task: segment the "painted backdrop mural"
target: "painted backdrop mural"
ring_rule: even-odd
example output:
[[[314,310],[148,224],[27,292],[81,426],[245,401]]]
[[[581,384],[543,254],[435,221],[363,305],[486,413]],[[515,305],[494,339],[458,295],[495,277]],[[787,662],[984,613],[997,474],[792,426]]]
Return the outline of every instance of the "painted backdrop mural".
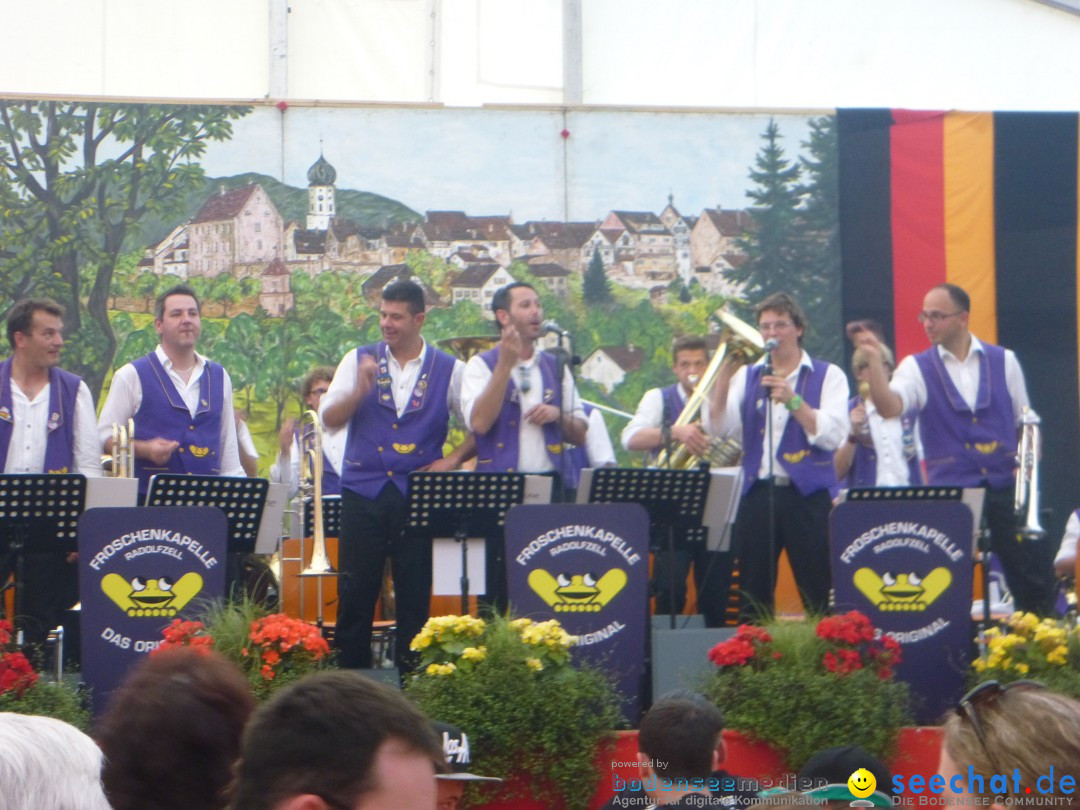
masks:
[[[20,297],[48,294],[66,305],[68,340],[62,365],[85,376],[100,403],[112,370],[156,346],[152,314],[154,296],[175,283],[188,282],[205,302],[201,351],[227,366],[260,451],[260,470],[270,467],[281,421],[298,412],[297,381],[314,365],[334,365],[349,348],[378,338],[376,305],[383,287],[396,278],[414,277],[428,292],[430,312],[425,332],[430,340],[495,333],[489,307],[494,290],[514,279],[531,281],[541,293],[546,313],[574,334],[584,397],[632,413],[645,389],[672,381],[668,348],[673,335],[713,330],[709,314],[726,302],[736,310],[775,289],[790,289],[804,302],[813,327],[807,341],[812,354],[842,360],[834,118],[724,114],[142,105],[0,100],[0,316]],[[625,422],[609,415],[609,429],[615,439]]]

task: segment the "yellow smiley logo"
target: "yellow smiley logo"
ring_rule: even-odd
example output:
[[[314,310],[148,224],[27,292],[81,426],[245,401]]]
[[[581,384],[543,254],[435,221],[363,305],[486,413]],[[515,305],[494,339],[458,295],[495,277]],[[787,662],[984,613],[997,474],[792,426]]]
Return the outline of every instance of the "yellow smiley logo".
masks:
[[[851,775],[847,783],[850,792],[857,798],[865,798],[871,795],[876,790],[876,778],[871,772],[864,768],[860,768]]]

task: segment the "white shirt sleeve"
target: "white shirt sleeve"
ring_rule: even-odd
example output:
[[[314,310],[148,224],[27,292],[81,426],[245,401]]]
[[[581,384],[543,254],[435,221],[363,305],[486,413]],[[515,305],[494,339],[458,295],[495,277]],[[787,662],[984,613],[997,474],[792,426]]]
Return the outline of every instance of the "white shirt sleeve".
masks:
[[[599,409],[595,408],[588,414],[588,427],[586,437],[586,450],[590,467],[602,467],[616,464],[615,452],[602,413]]]
[[[221,427],[219,440],[222,453],[221,460],[221,476],[247,477],[240,461],[233,403],[233,387],[228,372],[223,370],[224,383],[223,388],[223,404],[221,418]]]
[[[1024,374],[1014,352],[1010,350],[1005,350],[1005,368],[1006,386],[1012,401],[1015,424],[1020,424],[1023,408],[1030,405]]]
[[[321,419],[329,406],[340,400],[349,396],[355,387],[357,370],[357,354],[356,349],[352,349],[343,356],[336,369],[326,394],[320,400],[319,414]]]
[[[742,431],[741,410],[746,391],[747,367],[743,366],[737,369],[730,382],[725,411],[720,414],[720,418],[716,424],[710,423],[711,434],[722,438],[733,438],[741,442],[742,438]]]
[[[570,368],[567,365],[564,369],[562,392],[562,401],[563,405],[562,410],[568,415],[581,420],[587,424],[588,420],[584,411],[584,405],[576,388]]]
[[[88,477],[99,477],[103,475],[101,462],[102,444],[96,426],[96,415],[92,396],[85,382],[80,382],[75,404],[74,442],[73,453],[74,471]]]
[[[129,363],[114,372],[106,399],[98,419],[98,433],[101,446],[112,437],[113,424],[119,424],[126,427],[127,421],[133,417],[141,403],[141,387],[135,367]]]
[[[1080,514],[1075,510],[1068,520],[1060,548],[1055,559],[1055,564],[1071,558],[1075,558],[1077,554],[1078,538],[1080,538]]]
[[[471,427],[471,415],[477,400],[484,390],[493,373],[481,357],[475,354],[465,365],[461,388],[461,409],[465,427]]]
[[[889,385],[890,389],[902,399],[902,413],[907,413],[913,410],[920,411],[925,407],[927,398],[927,391],[924,379],[914,355],[909,355],[900,362],[891,379]]]
[[[289,485],[289,496],[293,497],[299,488],[299,459],[300,453],[297,440],[294,436],[291,442],[289,461],[284,463],[280,451],[269,469],[269,480],[274,483],[283,483]]]
[[[464,362],[458,359],[455,362],[448,391],[447,402],[449,412],[460,421],[460,425],[468,431],[468,424],[463,408],[463,389],[466,366]]]
[[[620,440],[623,447],[629,451],[629,442],[638,431],[643,429],[660,427],[663,419],[663,400],[661,388],[653,388],[645,392],[633,417],[621,432]]]
[[[806,435],[809,443],[828,451],[835,451],[846,439],[850,431],[850,418],[848,409],[849,389],[846,376],[836,365],[828,364],[821,392],[820,407],[816,409],[816,433]]]

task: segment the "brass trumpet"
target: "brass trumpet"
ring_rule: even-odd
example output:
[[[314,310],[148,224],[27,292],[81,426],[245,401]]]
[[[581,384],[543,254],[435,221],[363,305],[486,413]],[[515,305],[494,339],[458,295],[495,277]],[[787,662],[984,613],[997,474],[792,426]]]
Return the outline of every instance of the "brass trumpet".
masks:
[[[323,454],[321,425],[317,412],[309,409],[304,412],[301,418],[299,432],[300,456],[300,485],[304,500],[311,498],[313,511],[313,544],[311,562],[298,576],[305,577],[337,576],[327,554],[323,518],[322,500]],[[320,600],[320,625],[321,623],[321,598]]]
[[[1014,506],[1018,519],[1023,519],[1023,525],[1018,529],[1024,539],[1032,540],[1044,537],[1046,532],[1039,522],[1039,490],[1038,457],[1041,441],[1040,418],[1036,412],[1028,406],[1024,406],[1021,413],[1021,435],[1017,455],[1018,466],[1015,485]]]
[[[702,408],[708,401],[721,365],[728,356],[734,357],[744,364],[756,361],[763,353],[764,342],[757,329],[731,314],[718,309],[714,314],[724,325],[720,343],[702,377],[696,385],[673,426],[690,424],[698,419]],[[742,449],[739,440],[710,437],[707,458],[701,459],[695,456],[681,443],[674,446],[670,453],[665,448],[657,457],[656,466],[671,469],[689,469],[695,467],[703,460],[714,466],[731,466],[736,462]]]

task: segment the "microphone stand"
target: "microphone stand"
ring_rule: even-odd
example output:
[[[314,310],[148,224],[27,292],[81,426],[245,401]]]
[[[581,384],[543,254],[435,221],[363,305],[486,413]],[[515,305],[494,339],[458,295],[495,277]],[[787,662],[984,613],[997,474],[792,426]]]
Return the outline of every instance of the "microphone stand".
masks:
[[[766,399],[766,441],[768,456],[768,482],[767,486],[768,516],[767,525],[769,556],[769,590],[766,598],[768,602],[773,602],[771,613],[775,614],[775,595],[777,562],[775,550],[776,546],[776,490],[774,469],[775,453],[773,430],[773,408],[772,389],[768,388]],[[762,374],[762,378],[772,375],[773,371],[771,351],[765,353]]]

